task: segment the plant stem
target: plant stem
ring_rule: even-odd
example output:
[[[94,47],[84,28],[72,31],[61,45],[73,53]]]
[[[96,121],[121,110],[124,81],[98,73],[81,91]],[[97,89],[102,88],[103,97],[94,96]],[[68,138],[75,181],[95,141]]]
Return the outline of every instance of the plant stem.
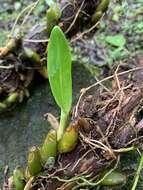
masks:
[[[69,116],[69,113],[65,113],[65,112],[61,110],[60,124],[57,132],[57,140],[59,141],[61,138],[64,132],[64,130],[66,126]]]
[[[139,180],[140,174],[143,167],[143,153],[142,153],[139,164],[135,177],[133,185],[131,190],[135,190],[138,182]]]

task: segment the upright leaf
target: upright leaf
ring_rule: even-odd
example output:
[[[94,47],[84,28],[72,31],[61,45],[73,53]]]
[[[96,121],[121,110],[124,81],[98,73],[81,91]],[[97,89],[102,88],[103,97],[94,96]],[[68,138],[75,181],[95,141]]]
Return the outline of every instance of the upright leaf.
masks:
[[[72,100],[72,87],[71,68],[71,62],[72,64],[71,58],[71,54],[68,43],[66,39],[64,34],[60,28],[61,27],[55,26],[52,31],[51,33],[50,40],[48,46],[48,67],[47,65],[48,71],[48,75],[51,88],[53,95],[57,103],[63,112],[67,113],[70,111]]]

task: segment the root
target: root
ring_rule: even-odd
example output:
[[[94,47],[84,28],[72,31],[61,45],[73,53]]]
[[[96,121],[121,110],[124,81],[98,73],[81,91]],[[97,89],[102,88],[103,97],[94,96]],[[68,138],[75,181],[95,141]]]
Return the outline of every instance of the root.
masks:
[[[84,35],[88,34],[93,31],[93,30],[97,28],[97,27],[100,23],[100,22],[104,16],[104,13],[98,22],[97,22],[92,26],[88,29],[81,33],[71,39],[71,43],[73,43],[77,41],[78,40],[82,39]]]
[[[74,18],[74,19],[71,24],[65,32],[66,35],[71,29],[74,25],[79,15],[80,11],[81,11],[84,4],[85,0],[82,1],[84,2],[82,2],[80,7],[77,12]]]
[[[81,94],[76,105],[75,112],[75,116],[74,117],[76,118],[78,114],[78,111],[79,105],[83,96],[90,90],[95,87],[99,85],[99,84],[108,80],[110,80],[114,78],[114,75],[112,75],[110,76],[105,78],[97,82],[86,88],[81,89]],[[137,68],[130,69],[126,71],[124,71],[120,73],[117,74],[117,76],[120,76],[125,75],[129,73],[135,72],[143,69],[143,66],[139,66],[141,67],[135,67]]]
[[[13,25],[10,35],[10,37],[14,35],[15,28],[18,22],[21,17],[26,11],[30,9],[29,13],[27,14],[29,15],[37,5],[39,2],[39,0],[38,1],[29,5],[22,10],[18,15]],[[25,17],[26,19],[25,18],[23,22],[24,24],[27,19],[27,16]]]
[[[140,173],[142,169],[143,165],[143,155],[142,153],[139,164],[135,177],[133,185],[131,189],[131,190],[135,190],[137,186],[138,181],[140,176]]]

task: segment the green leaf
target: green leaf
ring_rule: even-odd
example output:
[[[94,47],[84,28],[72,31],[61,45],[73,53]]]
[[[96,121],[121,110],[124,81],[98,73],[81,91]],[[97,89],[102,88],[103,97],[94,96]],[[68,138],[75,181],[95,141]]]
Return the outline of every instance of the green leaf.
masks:
[[[113,171],[107,175],[101,182],[100,185],[112,186],[115,185],[124,184],[126,181],[126,176],[123,174],[116,171]]]
[[[56,101],[56,102],[63,112],[67,113],[70,111],[72,102],[72,86],[71,67],[71,62],[72,64],[71,58],[72,58],[69,46],[64,34],[60,28],[61,27],[55,26],[52,31],[51,33],[50,40],[48,46],[48,67],[47,65],[48,71],[48,75],[51,88],[53,95]]]
[[[125,37],[123,35],[119,34],[117,35],[111,36],[107,36],[105,40],[106,40],[107,43],[113,46],[118,47],[123,47],[125,45],[126,41]]]

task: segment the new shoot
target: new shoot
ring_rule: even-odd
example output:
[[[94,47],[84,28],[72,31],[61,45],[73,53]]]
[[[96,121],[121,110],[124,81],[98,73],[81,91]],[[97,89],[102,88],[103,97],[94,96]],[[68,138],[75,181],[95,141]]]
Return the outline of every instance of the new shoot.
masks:
[[[69,113],[71,109],[72,101],[72,82],[71,71],[72,57],[68,43],[68,42],[64,34],[60,28],[61,27],[55,26],[52,31],[50,36],[50,40],[48,46],[48,62],[47,66],[48,72],[49,81],[51,88],[52,92],[56,102],[60,108],[61,110],[60,125],[57,132],[57,140],[59,141],[63,135],[65,128],[66,127],[68,123]]]

